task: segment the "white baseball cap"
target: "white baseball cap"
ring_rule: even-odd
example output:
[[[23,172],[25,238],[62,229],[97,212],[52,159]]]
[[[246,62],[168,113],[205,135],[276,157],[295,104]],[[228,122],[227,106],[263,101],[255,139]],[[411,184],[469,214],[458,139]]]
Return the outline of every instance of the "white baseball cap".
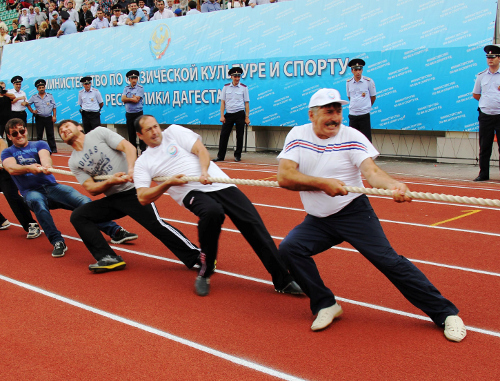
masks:
[[[332,89],[327,88],[323,88],[314,93],[310,100],[309,104],[309,108],[322,106],[333,103],[340,103],[341,105],[345,105],[349,103],[348,101],[342,100],[339,91]]]

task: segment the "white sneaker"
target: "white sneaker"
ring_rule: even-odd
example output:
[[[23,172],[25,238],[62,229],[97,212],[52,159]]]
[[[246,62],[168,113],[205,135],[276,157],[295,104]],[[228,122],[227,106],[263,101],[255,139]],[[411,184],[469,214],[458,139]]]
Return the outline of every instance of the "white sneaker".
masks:
[[[451,341],[458,342],[462,341],[466,336],[466,328],[462,320],[459,316],[455,315],[451,315],[446,318],[445,323],[444,334],[447,339]]]
[[[41,231],[39,225],[36,223],[29,223],[29,228],[28,233],[26,238],[29,239],[34,239],[40,236],[41,235]]]
[[[7,229],[10,225],[11,223],[7,220],[5,220],[0,226],[0,230],[2,230]]]
[[[321,309],[318,313],[316,318],[311,327],[311,330],[315,331],[323,329],[330,325],[334,319],[342,315],[343,311],[340,305],[337,303],[333,305],[333,306]]]

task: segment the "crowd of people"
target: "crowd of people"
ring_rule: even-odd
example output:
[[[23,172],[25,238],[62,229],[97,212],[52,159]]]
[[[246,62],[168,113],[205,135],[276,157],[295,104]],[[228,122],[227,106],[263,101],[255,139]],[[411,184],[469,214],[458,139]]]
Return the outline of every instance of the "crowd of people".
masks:
[[[17,19],[13,19],[11,30],[5,23],[0,21],[0,47],[10,43],[15,43],[50,37],[58,37],[69,34],[111,27],[127,25],[161,19],[171,18],[249,6],[253,8],[257,5],[287,1],[292,0],[158,0],[28,0],[24,1],[12,0],[7,0],[7,9],[16,9],[19,13]]]

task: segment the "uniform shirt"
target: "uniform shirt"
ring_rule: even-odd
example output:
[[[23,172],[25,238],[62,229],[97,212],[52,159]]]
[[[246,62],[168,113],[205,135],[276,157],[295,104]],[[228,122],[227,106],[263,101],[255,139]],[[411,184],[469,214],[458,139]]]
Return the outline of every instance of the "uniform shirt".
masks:
[[[96,18],[92,21],[91,26],[92,27],[96,29],[100,29],[109,27],[109,22],[107,18],[105,17],[104,16],[102,21],[98,18]]]
[[[67,19],[61,26],[61,28],[60,28],[64,35],[68,35],[70,34],[77,33],[77,29],[75,23],[71,19]]]
[[[91,177],[102,175],[112,175],[118,172],[128,172],[128,165],[125,153],[115,149],[124,138],[118,134],[103,127],[98,127],[85,135],[84,148],[80,151],[73,150],[69,160],[68,165],[78,181],[82,184]],[[135,188],[131,182],[120,184],[116,184],[103,193],[107,196]]]
[[[479,107],[483,113],[491,115],[496,115],[500,114],[500,72],[491,73],[489,69],[486,69],[478,74],[475,83],[473,90],[473,94],[480,94],[481,96],[479,100]]]
[[[101,110],[99,104],[103,102],[102,97],[98,89],[91,87],[88,92],[83,89],[79,91],[78,99],[78,103],[84,111],[91,111],[96,112]]]
[[[216,11],[221,11],[220,4],[217,2],[212,3],[210,0],[206,0],[202,5],[201,8],[201,12],[204,13]]]
[[[37,94],[32,95],[28,101],[29,104],[32,105],[34,104],[37,111],[37,115],[44,117],[48,117],[53,115],[52,110],[56,108],[56,104],[52,94],[46,92],[43,98],[37,93]]]
[[[117,25],[115,26],[119,26],[126,25],[127,14],[121,14],[117,19],[115,15],[112,15],[111,17],[111,21],[110,26],[112,27],[114,26],[113,22],[116,21],[117,21]]]
[[[11,109],[13,111],[19,112],[20,111],[25,111],[26,107],[27,106],[23,106],[22,103],[23,102],[26,100],[27,100],[26,94],[25,92],[21,90],[18,92],[15,91],[15,89],[9,89],[8,92],[15,95],[16,98],[23,97],[24,95],[25,99],[19,100],[12,104]]]
[[[295,127],[287,135],[283,151],[279,154],[278,159],[288,159],[298,164],[297,170],[306,175],[325,178],[333,178],[343,181],[347,186],[363,187],[359,166],[367,158],[376,158],[379,154],[378,152],[363,134],[353,128],[342,125],[336,135],[328,139],[321,139],[314,133],[312,123]],[[350,193],[344,196],[331,197],[322,191],[300,191],[301,200],[307,213],[317,217],[326,217],[336,213],[362,194]]]
[[[363,115],[369,113],[371,110],[372,106],[370,97],[376,96],[376,92],[375,85],[373,80],[367,77],[362,76],[359,81],[355,81],[354,77],[348,80],[346,84],[346,89],[347,95],[350,99],[349,108],[349,115]]]
[[[135,14],[135,15],[131,12],[128,13],[128,18],[132,21],[133,21],[138,17],[140,17],[141,18],[139,22],[139,23],[148,21],[147,18],[144,13],[140,8],[138,8]]]
[[[144,90],[144,88],[140,85],[138,84],[134,87],[133,87],[129,85],[124,88],[123,95],[129,98],[130,98],[135,95],[139,96],[141,99],[138,103],[134,103],[128,102],[125,103],[126,112],[129,113],[135,113],[139,112],[143,110]]]
[[[1,154],[2,163],[6,158],[14,157],[17,164],[22,165],[41,164],[39,155],[39,151],[44,149],[51,152],[48,144],[44,141],[35,141],[37,142],[30,141],[26,147],[17,147],[14,145],[3,150]],[[48,175],[42,173],[36,174],[28,173],[21,175],[13,175],[11,176],[22,195],[25,196],[28,191],[38,189],[45,185],[54,184],[56,183],[55,177],[52,174]]]
[[[191,15],[200,14],[201,12],[196,9],[191,9],[186,13],[186,17],[187,15]]]
[[[180,174],[197,177],[201,175],[201,168],[198,156],[194,155],[191,151],[193,146],[197,140],[201,141],[201,137],[192,131],[181,126],[173,124],[162,132],[162,141],[160,145],[156,147],[148,147],[146,151],[136,160],[134,171],[134,183],[136,188],[149,188],[153,178],[157,177],[168,176],[168,177]],[[199,182],[189,182],[186,184],[178,186],[173,186],[168,189],[168,194],[178,203],[183,207],[183,200],[188,193],[194,190],[205,192],[212,192],[227,188],[234,185],[228,184],[216,183],[209,185],[204,185]],[[208,173],[210,177],[229,178],[215,163],[210,162]]]
[[[155,12],[154,15],[151,19],[152,20],[157,20],[162,19],[171,18],[175,17],[174,13],[171,11],[165,8],[162,14],[160,11]]]
[[[226,112],[231,113],[239,112],[245,109],[245,102],[249,102],[249,96],[248,87],[240,82],[237,86],[233,86],[232,82],[223,87],[221,95],[221,99],[225,101],[225,106]]]

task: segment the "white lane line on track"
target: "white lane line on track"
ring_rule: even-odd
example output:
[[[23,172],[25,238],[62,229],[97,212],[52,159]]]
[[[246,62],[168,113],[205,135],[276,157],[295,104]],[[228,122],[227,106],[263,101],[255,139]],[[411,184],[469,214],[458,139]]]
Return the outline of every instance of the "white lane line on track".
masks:
[[[167,339],[186,346],[206,353],[244,367],[272,376],[285,380],[298,381],[303,379],[276,370],[229,354],[178,336],[169,333],[161,330],[120,316],[79,302],[71,299],[23,282],[18,281],[0,274],[0,279],[23,288],[51,298],[84,310],[141,330]]]
[[[426,321],[431,321],[431,319],[425,316],[410,313],[381,306],[369,303],[362,302],[341,297],[336,296],[337,299],[344,302],[377,310]],[[181,261],[154,255],[134,250],[128,249],[119,246],[109,245],[112,249],[125,252],[136,255],[160,260],[162,261],[184,265]],[[217,268],[216,273],[265,284],[272,285],[272,282],[258,278],[248,276],[218,269]],[[468,326],[467,329],[480,333],[493,336],[500,337],[500,333],[494,331]],[[81,238],[78,238],[63,234],[63,237],[66,238],[77,241],[82,242]],[[171,220],[163,218],[163,220],[184,223],[192,225],[197,225],[196,223],[192,223],[176,220]],[[353,249],[336,247],[335,247],[331,248],[348,251],[357,251]],[[231,232],[240,232],[233,229],[229,229],[223,228],[223,230]],[[442,267],[447,267],[457,269],[464,269],[446,265]],[[12,223],[11,226],[21,227],[21,225]],[[492,273],[489,275],[500,276],[500,274]],[[281,237],[272,237],[278,239],[284,239]],[[470,269],[466,269],[465,271],[470,271]],[[473,272],[481,272],[477,270]]]

